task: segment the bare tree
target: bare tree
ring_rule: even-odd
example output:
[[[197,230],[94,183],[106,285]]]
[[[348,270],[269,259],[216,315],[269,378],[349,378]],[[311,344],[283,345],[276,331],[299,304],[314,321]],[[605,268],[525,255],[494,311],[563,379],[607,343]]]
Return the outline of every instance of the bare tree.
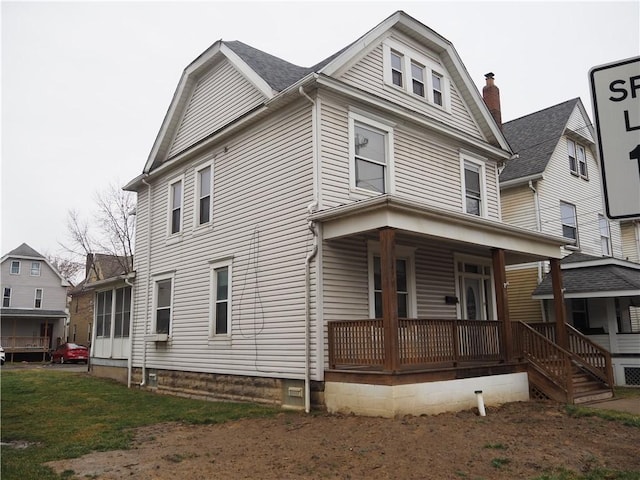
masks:
[[[45,252],[44,255],[52,266],[59,272],[61,276],[73,285],[77,284],[77,276],[84,269],[84,264],[71,258],[61,256]]]
[[[89,255],[99,253],[109,255],[116,258],[125,273],[133,270],[133,257],[135,226],[135,198],[133,194],[122,190],[115,184],[110,184],[104,191],[98,192],[95,196],[96,209],[91,221],[87,221],[75,210],[69,210],[67,222],[68,243],[61,243],[62,247],[71,254],[85,258]],[[99,276],[95,263],[91,262],[90,267],[94,269],[94,273]]]

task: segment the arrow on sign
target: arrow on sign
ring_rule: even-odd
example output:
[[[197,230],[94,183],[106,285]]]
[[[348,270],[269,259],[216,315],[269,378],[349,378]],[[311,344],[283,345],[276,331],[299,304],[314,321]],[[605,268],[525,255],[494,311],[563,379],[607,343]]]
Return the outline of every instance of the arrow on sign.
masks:
[[[640,175],[640,145],[637,145],[629,154],[630,161],[631,160],[636,160],[638,163],[639,173]]]

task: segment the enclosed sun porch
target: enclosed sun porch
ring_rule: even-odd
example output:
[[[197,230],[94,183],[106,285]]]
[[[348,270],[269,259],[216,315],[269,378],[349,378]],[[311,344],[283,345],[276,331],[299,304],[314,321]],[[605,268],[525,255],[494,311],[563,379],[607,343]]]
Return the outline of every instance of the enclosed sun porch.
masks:
[[[328,361],[324,374],[327,406],[331,410],[389,416],[400,413],[429,413],[437,410],[405,407],[398,399],[403,396],[411,397],[410,403],[431,394],[423,389],[444,392],[438,382],[463,381],[456,388],[466,389],[465,405],[474,400],[473,392],[484,387],[497,392],[498,401],[528,399],[527,363],[523,361],[521,326],[509,320],[505,266],[544,260],[550,260],[554,294],[559,299],[563,298],[559,256],[563,239],[520,229],[491,220],[444,210],[386,195],[313,214],[311,219],[321,226],[323,267],[323,309],[326,326]],[[555,316],[560,325],[557,343],[567,344],[563,310]],[[422,392],[407,393],[410,385],[421,385]]]

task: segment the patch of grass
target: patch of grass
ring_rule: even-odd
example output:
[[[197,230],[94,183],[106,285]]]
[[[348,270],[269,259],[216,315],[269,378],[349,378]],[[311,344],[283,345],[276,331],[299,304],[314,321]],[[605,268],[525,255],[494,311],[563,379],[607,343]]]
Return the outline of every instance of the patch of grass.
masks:
[[[81,456],[92,451],[103,451],[129,448],[132,437],[132,428],[172,421],[198,424],[217,423],[243,418],[272,416],[281,410],[256,405],[221,402],[210,402],[156,394],[138,389],[130,389],[111,381],[76,373],[38,369],[32,370],[2,371],[1,379],[1,442],[26,441],[33,445],[23,449],[2,447],[1,464],[3,480],[22,480],[26,479],[55,480],[68,477],[56,475],[51,469],[41,466],[44,462]]]
[[[483,446],[483,448],[488,449],[503,450],[507,450],[508,448],[507,446],[501,443],[498,443],[494,444],[488,443]]]
[[[556,469],[531,480],[640,480],[640,472],[635,472],[615,471],[598,468],[585,473],[578,473],[563,468],[559,469]]]
[[[565,408],[566,413],[570,416],[578,418],[583,417],[596,417],[611,421],[619,422],[627,426],[640,428],[640,416],[618,411],[597,409],[575,405],[566,405]]]
[[[491,464],[494,468],[499,469],[500,469],[510,463],[510,459],[506,458],[496,458],[492,459]]]

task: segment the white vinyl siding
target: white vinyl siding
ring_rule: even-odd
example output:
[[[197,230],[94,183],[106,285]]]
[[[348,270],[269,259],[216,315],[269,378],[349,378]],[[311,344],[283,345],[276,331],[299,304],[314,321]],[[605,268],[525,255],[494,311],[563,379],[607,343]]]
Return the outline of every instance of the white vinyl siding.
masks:
[[[147,367],[227,374],[304,378],[305,258],[311,246],[307,220],[307,207],[313,200],[313,168],[311,110],[307,102],[302,101],[273,115],[269,119],[248,129],[183,166],[185,218],[193,218],[196,192],[195,171],[206,158],[214,157],[213,214],[210,228],[196,230],[191,222],[185,222],[181,243],[164,242],[162,236],[166,229],[167,181],[176,174],[171,172],[151,181],[151,246],[147,242],[148,208],[146,185],[139,190],[136,269],[135,329],[143,329],[146,315],[152,314],[148,300],[152,293],[146,290],[148,270],[152,275],[174,270],[171,336],[164,349],[146,348]],[[228,342],[210,340],[210,314],[211,262],[233,257],[231,304],[233,324]],[[143,340],[135,335],[133,349],[133,365],[142,366]],[[315,379],[320,374],[314,364],[311,371]],[[153,253],[147,269],[147,255],[150,248]]]
[[[443,140],[429,131],[411,127],[404,124],[399,124],[393,127],[393,186],[395,194],[433,206],[463,212],[461,192],[460,148]],[[326,94],[322,97],[321,126],[322,141],[320,155],[322,160],[321,169],[323,208],[328,208],[360,199],[350,196],[349,131],[349,112],[340,99]],[[484,171],[486,214],[488,218],[499,220],[499,200],[497,186],[496,162],[491,159],[486,159]],[[388,122],[393,122],[394,118],[387,118]]]
[[[168,154],[169,158],[214,132],[229,122],[263,102],[264,98],[258,90],[227,61],[223,61],[214,66],[210,72],[198,81],[194,88],[174,140]]]
[[[527,184],[523,186],[501,190],[502,221],[513,225],[532,230],[538,230],[534,193]]]
[[[628,221],[620,223],[621,237],[623,252],[622,257],[630,261],[636,262],[640,262],[640,250],[639,252],[640,245],[639,243],[640,239],[640,230],[637,221]]]
[[[430,117],[459,129],[481,139],[482,135],[465,102],[459,94],[454,83],[447,77],[447,73],[437,55],[425,49],[419,51],[440,69],[438,73],[446,75],[442,78],[442,83],[447,85],[445,93],[448,87],[448,110],[432,103],[404,89],[390,85],[384,78],[384,50],[382,44],[378,44],[363,57],[337,77],[348,84],[379,97],[393,102],[401,106],[415,110]],[[425,87],[427,91],[433,92],[431,75],[427,74]],[[397,34],[392,37],[393,41],[403,42],[404,36]],[[405,84],[412,79],[407,80],[405,71]]]
[[[47,292],[42,298],[40,309],[45,310],[54,310],[64,312],[67,305],[67,288],[61,285],[62,281],[58,274],[54,272],[44,260],[38,261],[40,265],[40,276],[30,276],[30,269],[32,260],[28,259],[16,260],[15,257],[6,259],[2,262],[0,276],[2,280],[2,288],[7,287],[11,288],[11,308],[28,309],[33,309],[35,304],[35,288],[39,288]],[[19,260],[21,264],[21,275],[11,275],[11,263]]]

